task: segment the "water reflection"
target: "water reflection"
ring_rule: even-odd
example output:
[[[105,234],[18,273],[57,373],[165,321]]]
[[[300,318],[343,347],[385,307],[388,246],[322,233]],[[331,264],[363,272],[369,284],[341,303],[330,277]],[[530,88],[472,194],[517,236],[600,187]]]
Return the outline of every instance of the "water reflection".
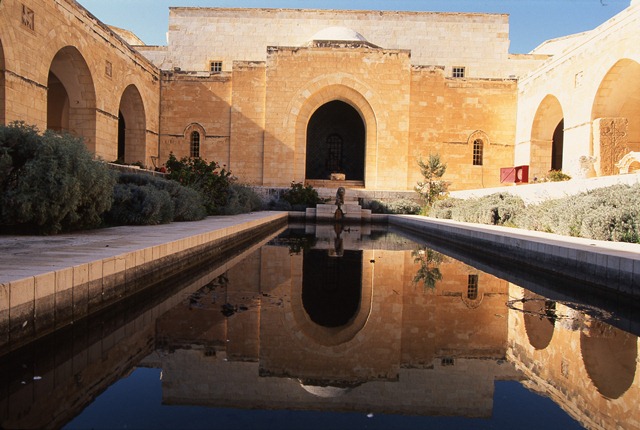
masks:
[[[519,381],[531,390],[549,397],[586,428],[640,428],[637,337],[607,324],[567,302],[547,299],[398,235],[354,226],[344,231],[333,226],[306,226],[286,236],[277,238],[220,267],[213,267],[176,293],[128,305],[4,358],[1,367],[0,425],[4,428],[58,427],[79,413],[96,395],[137,366],[162,369],[162,404],[242,408],[359,412],[365,414],[387,414],[489,418],[493,415],[496,381]]]

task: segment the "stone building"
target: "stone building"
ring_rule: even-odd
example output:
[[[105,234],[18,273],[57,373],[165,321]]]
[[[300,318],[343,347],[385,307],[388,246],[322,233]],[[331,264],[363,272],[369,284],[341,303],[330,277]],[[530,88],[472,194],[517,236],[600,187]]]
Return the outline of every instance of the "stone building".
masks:
[[[501,183],[500,168],[528,165],[534,178],[553,168],[584,176],[607,175],[636,170],[640,148],[638,80],[638,0],[617,16],[592,31],[546,42],[529,54],[509,54],[509,16],[502,14],[209,8],[170,8],[167,46],[146,46],[129,31],[104,25],[74,0],[1,0],[0,5],[0,123],[20,120],[43,129],[66,130],[83,137],[88,147],[101,158],[158,167],[170,156],[196,156],[226,165],[241,182],[268,187],[288,186],[292,181],[335,186],[327,180],[344,175],[344,185],[369,190],[410,191],[421,176],[416,161],[437,152],[448,166],[445,178],[456,189],[493,187]]]

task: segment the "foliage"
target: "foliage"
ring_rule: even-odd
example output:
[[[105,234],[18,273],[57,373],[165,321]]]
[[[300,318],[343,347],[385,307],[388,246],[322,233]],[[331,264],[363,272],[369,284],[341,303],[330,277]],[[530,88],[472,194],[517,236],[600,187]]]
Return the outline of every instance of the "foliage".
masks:
[[[446,195],[448,188],[448,184],[441,179],[446,171],[447,165],[442,163],[439,154],[430,154],[428,159],[425,163],[422,159],[418,159],[418,165],[424,180],[416,184],[415,190],[425,202],[427,207],[431,207],[434,202]]]
[[[315,207],[318,203],[322,203],[323,201],[319,196],[318,192],[310,185],[305,186],[301,183],[292,182],[290,188],[283,193],[282,199],[291,205],[291,210],[303,210],[308,207]]]
[[[174,213],[170,195],[167,191],[157,189],[152,184],[140,185],[133,183],[118,183],[114,188],[114,203],[112,207],[105,215],[105,221],[110,224],[119,225],[152,225],[168,223],[173,220]]]
[[[475,199],[447,199],[436,202],[433,206],[430,215],[439,218],[451,219],[464,222],[468,222],[497,225],[511,224],[515,216],[523,211],[525,206],[524,201],[519,197],[503,193],[496,193],[491,195]]]
[[[547,174],[543,180],[543,181],[552,182],[556,182],[567,181],[571,179],[571,176],[568,175],[559,170],[550,170]]]
[[[440,264],[445,261],[444,255],[426,247],[422,247],[412,252],[412,257],[414,257],[414,263],[418,264],[419,267],[413,279],[414,284],[422,283],[425,289],[434,289],[438,281],[442,280],[442,274],[439,268]]]
[[[171,204],[172,219],[161,222],[180,221],[193,221],[202,219],[206,217],[206,210],[202,202],[202,196],[196,191],[192,189],[181,185],[175,181],[152,176],[148,174],[132,173],[121,173],[118,178],[118,183],[123,185],[130,184],[140,186],[150,186],[160,191],[166,191],[169,197]],[[130,201],[126,200],[117,200],[113,205],[120,204],[129,205]],[[149,197],[155,200],[155,193],[151,192],[146,194],[153,197]],[[157,219],[150,222],[152,224],[158,223]],[[140,206],[134,205],[129,208],[133,209]],[[137,216],[132,215],[132,219],[137,219]],[[125,208],[119,208],[118,211],[123,211]],[[123,196],[121,189],[119,196]],[[138,220],[135,224],[142,224]],[[131,191],[134,187],[128,187]]]
[[[419,214],[421,211],[421,205],[409,199],[398,199],[386,203],[378,200],[371,200],[363,201],[362,207],[365,209],[370,209],[372,213],[385,214]]]
[[[197,191],[202,195],[204,205],[209,215],[220,214],[224,212],[223,207],[227,204],[229,197],[230,187],[233,180],[230,172],[225,169],[224,167],[220,168],[219,164],[213,161],[209,163],[199,158],[191,158],[185,157],[179,160],[171,153],[169,159],[165,164],[169,172],[168,178],[176,181],[182,185],[189,187]]]
[[[222,213],[229,215],[233,215],[241,213],[246,213],[261,210],[264,205],[261,197],[250,187],[242,184],[232,183],[229,189],[229,196],[227,204],[222,209]]]
[[[105,164],[94,160],[92,155],[86,148],[81,139],[68,135],[62,135],[49,131],[39,135],[37,128],[16,122],[8,126],[0,126],[0,225],[23,231],[49,234],[98,226],[102,223],[101,214],[111,207],[113,186],[115,181],[114,175]]]

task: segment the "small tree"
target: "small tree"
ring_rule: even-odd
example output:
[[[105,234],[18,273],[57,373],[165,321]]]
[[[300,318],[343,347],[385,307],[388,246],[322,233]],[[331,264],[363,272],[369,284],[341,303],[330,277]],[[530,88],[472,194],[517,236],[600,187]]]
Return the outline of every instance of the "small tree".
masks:
[[[427,207],[431,207],[433,203],[447,193],[448,188],[448,184],[441,179],[446,171],[447,166],[441,162],[439,154],[430,154],[428,160],[425,162],[420,158],[418,162],[424,181],[418,182],[414,190],[423,198],[426,203]]]

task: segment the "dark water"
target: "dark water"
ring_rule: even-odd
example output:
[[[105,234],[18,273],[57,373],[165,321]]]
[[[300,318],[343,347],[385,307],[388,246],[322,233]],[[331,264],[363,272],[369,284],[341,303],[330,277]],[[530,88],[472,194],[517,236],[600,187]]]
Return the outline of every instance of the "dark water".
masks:
[[[463,262],[399,232],[357,227],[340,230],[330,226],[301,226],[245,251],[222,266],[216,264],[177,283],[162,286],[102,314],[65,329],[1,359],[1,428],[215,428],[234,429],[397,428],[480,429],[527,428],[640,428],[637,344],[637,336],[619,328],[635,326],[628,312],[560,297],[549,298],[486,272],[493,270],[480,260],[481,271],[467,260]]]

